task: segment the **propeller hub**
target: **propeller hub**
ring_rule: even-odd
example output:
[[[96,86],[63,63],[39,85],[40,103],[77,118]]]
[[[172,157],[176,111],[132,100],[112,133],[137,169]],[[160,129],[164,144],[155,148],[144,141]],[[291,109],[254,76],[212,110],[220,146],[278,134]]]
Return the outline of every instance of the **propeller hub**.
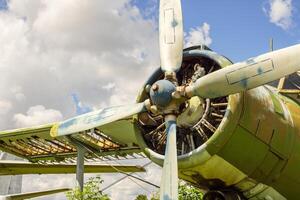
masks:
[[[172,100],[172,93],[176,90],[176,86],[171,82],[168,80],[160,80],[153,84],[150,90],[150,97],[153,103],[159,107],[165,107],[169,105],[169,104]]]

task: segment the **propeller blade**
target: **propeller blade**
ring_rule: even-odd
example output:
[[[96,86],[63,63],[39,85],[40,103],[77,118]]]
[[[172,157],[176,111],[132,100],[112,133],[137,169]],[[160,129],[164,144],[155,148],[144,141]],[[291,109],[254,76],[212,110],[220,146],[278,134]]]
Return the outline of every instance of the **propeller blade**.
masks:
[[[161,67],[164,72],[175,72],[179,70],[181,66],[182,60],[183,38],[183,28],[182,13],[181,4],[180,0],[160,0],[159,23],[159,35],[160,49]]]
[[[161,183],[160,192],[160,199],[163,200],[177,200],[178,198],[178,176],[177,155],[176,134],[176,120],[175,116],[166,116],[167,140],[165,155],[165,158],[163,166]]]
[[[57,124],[53,126],[50,132],[51,136],[54,137],[72,134],[98,127],[112,122],[131,117],[136,114],[146,111],[145,102],[131,105],[118,106],[106,108],[100,110],[87,113],[67,120],[63,122]]]
[[[296,45],[290,47],[264,54],[229,66],[212,73],[200,78],[194,83],[187,87],[186,87],[185,91],[188,97],[195,96],[195,95],[204,98],[214,98],[236,93],[251,89],[270,82],[300,70],[300,45]]]

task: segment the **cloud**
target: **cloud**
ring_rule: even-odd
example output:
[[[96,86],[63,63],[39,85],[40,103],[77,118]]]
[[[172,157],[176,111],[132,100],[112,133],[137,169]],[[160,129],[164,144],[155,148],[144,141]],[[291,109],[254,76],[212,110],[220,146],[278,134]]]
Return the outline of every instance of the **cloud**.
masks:
[[[109,82],[109,83],[101,87],[105,90],[109,90],[108,91],[113,89],[114,87],[115,89],[115,83]]]
[[[31,106],[40,105],[60,111],[66,119],[76,114],[70,94],[76,93],[85,104],[92,108],[97,109],[118,104],[133,103],[140,88],[148,77],[159,65],[156,22],[152,19],[146,19],[141,14],[138,8],[132,4],[130,0],[111,1],[99,0],[95,1],[67,0],[62,2],[58,0],[49,1],[9,0],[7,12],[0,12],[0,55],[0,99],[7,99],[13,106],[4,118],[0,118],[0,129],[15,128],[15,123],[13,118],[16,113],[25,113]]]
[[[292,19],[293,9],[292,0],[269,0],[269,3],[268,8],[263,8],[264,11],[269,17],[270,22],[275,24],[285,30],[289,29],[292,25]]]
[[[73,175],[59,174],[61,175],[23,175],[23,179],[22,190],[23,193],[36,191],[40,191],[52,189],[63,188],[71,188],[75,187],[75,177],[74,173]],[[50,195],[37,198],[40,200],[59,200],[66,199],[66,198],[64,193],[60,193],[58,194]]]
[[[62,116],[61,112],[53,109],[47,109],[43,106],[42,105],[38,105],[36,106],[30,107],[25,115],[20,113],[14,115],[14,120],[17,128],[18,127],[25,127],[38,125],[45,124],[52,122],[56,122],[62,120],[63,116]]]
[[[185,34],[185,46],[188,47],[195,45],[198,45],[203,44],[207,46],[211,45],[212,41],[212,40],[210,36],[210,26],[209,24],[205,22],[202,26],[199,26],[195,28],[191,28],[187,34]]]
[[[4,100],[0,100],[0,115],[4,115],[8,113],[11,109],[12,107],[12,103],[10,101]]]
[[[140,11],[144,18],[149,19],[154,19],[158,21],[159,9],[159,0],[150,0],[144,1],[136,0],[132,0],[132,3],[135,4],[139,5],[139,7]]]
[[[13,86],[15,87],[11,87],[11,89],[10,89],[12,94],[14,94],[16,100],[19,101],[24,101],[26,98],[22,91],[22,87],[20,86]]]

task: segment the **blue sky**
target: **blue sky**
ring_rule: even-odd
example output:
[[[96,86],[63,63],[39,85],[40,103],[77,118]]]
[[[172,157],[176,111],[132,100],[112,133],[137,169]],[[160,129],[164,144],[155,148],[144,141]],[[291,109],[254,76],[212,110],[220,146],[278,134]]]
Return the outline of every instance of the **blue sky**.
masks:
[[[268,14],[263,9],[264,7],[267,11],[270,7],[269,0],[260,0],[244,1],[228,0],[224,1],[212,0],[207,1],[199,0],[183,0],[182,4],[184,20],[184,26],[185,32],[188,32],[190,28],[198,26],[205,22],[210,25],[210,34],[213,42],[210,47],[214,50],[228,57],[234,61],[239,61],[265,52],[269,50],[269,38],[274,37],[274,48],[276,49],[281,48],[298,43],[300,42],[300,32],[298,22],[300,18],[299,10],[300,6],[300,1],[292,1],[292,25],[286,30],[270,22]],[[151,2],[157,2],[157,0],[141,1],[135,0],[136,5],[143,10],[145,10],[151,6]],[[157,11],[152,14],[157,15]]]
[[[0,10],[4,10],[7,9],[7,5],[6,0],[0,0]]]

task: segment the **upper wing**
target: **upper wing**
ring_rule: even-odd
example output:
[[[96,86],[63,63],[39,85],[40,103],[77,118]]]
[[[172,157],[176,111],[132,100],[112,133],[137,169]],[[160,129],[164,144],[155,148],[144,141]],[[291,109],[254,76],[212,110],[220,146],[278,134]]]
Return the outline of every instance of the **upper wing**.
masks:
[[[10,175],[33,174],[65,174],[76,173],[76,164],[38,164],[20,161],[0,161],[0,176],[5,175]],[[118,165],[98,164],[94,163],[92,164],[85,164],[84,169],[85,173],[106,173],[127,172],[145,172],[145,168],[133,165]]]
[[[110,155],[115,157],[132,155],[133,156],[140,152],[140,148],[136,144],[134,125],[131,118],[129,119],[120,119],[120,120],[108,123],[96,128],[67,136],[55,137],[55,138],[50,135],[50,131],[53,126],[57,126],[57,123],[51,124],[30,128],[25,128],[0,132],[0,150],[6,152],[7,152],[26,159],[33,162],[42,161],[52,161],[56,162],[67,161],[75,161],[74,157],[76,157],[77,153],[76,147],[74,141],[79,142],[90,150],[85,156],[86,159],[92,159],[93,161],[96,159],[110,159]]]

